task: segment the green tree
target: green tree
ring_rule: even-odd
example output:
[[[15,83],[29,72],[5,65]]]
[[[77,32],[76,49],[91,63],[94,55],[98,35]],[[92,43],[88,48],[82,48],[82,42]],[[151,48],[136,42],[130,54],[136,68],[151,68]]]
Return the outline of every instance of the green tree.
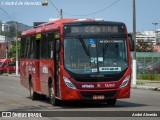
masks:
[[[12,47],[11,47],[9,52],[8,55],[11,59],[12,57],[15,58],[16,58],[16,42],[13,42],[12,45]],[[20,41],[18,41],[18,58],[20,58]]]
[[[145,40],[139,40],[137,41],[136,50],[138,52],[153,52],[154,51],[153,44],[151,41],[152,40],[143,41]]]

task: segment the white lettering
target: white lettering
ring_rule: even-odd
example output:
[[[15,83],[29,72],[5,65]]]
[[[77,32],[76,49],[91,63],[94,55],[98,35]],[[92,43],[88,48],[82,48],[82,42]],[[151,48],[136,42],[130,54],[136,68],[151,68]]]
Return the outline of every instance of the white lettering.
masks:
[[[138,117],[142,116],[142,113],[133,113],[132,116]]]
[[[94,88],[94,85],[91,85],[86,84],[82,85],[82,88]]]
[[[28,113],[28,117],[42,117],[41,113]]]
[[[115,87],[115,84],[105,84],[105,87],[110,88],[111,87]]]
[[[150,117],[148,116],[157,117],[157,114],[155,113],[144,113],[143,116],[147,116]]]

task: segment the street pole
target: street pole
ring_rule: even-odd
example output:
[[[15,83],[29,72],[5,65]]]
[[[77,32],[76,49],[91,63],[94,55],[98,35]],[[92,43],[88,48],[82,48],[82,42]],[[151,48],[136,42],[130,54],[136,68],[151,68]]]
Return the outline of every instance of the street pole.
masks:
[[[135,0],[133,0],[133,36],[134,44],[135,46],[133,47],[135,47],[133,56],[133,60],[132,63],[133,61],[132,66],[133,70],[132,77],[133,75],[132,80],[132,86],[135,87],[136,85],[137,70],[136,57],[136,7]]]
[[[5,35],[5,39],[6,49],[6,60],[8,57],[8,44],[7,35]]]
[[[16,75],[18,75],[18,23],[19,22],[15,23],[16,29]]]
[[[62,20],[63,18],[63,13],[62,9],[60,9],[60,14]]]
[[[160,23],[151,23],[154,25],[155,25],[155,45],[157,45],[157,41],[156,30],[157,29],[156,26],[159,24],[160,24]]]
[[[8,28],[8,24],[4,23],[3,28],[4,33],[5,31],[4,37],[5,35],[5,40],[6,52],[6,57],[5,57],[7,60],[8,56],[8,41],[7,36]]]

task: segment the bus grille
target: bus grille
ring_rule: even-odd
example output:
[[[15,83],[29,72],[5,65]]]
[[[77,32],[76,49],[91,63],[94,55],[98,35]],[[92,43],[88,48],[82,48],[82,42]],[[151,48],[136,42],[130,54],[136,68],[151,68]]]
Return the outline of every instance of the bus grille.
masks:
[[[107,82],[116,81],[120,80],[122,76],[118,77],[120,76],[116,77],[112,77],[98,78],[76,78],[74,79],[78,82]]]
[[[115,96],[117,92],[118,91],[108,91],[106,92],[80,92],[80,93],[84,98],[88,99],[92,99],[93,97],[93,95],[104,95],[105,97],[105,99],[111,98]]]

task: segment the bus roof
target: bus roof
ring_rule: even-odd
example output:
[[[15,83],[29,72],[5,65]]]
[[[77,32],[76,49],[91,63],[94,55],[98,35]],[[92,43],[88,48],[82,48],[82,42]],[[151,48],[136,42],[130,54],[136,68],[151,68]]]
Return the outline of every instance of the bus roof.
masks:
[[[63,23],[68,22],[72,22],[77,20],[79,19],[74,18],[72,19],[61,19],[54,21],[46,23],[44,23],[37,26],[39,27],[31,29],[24,31],[23,31],[21,35],[23,36],[28,35],[35,34],[43,31],[43,32],[51,30],[58,29],[59,26]]]
[[[83,19],[73,18],[69,19],[65,18],[67,19],[60,19],[53,21],[41,24],[36,27],[38,28],[28,29],[30,30],[23,31],[21,35],[23,36],[35,34],[43,32],[45,32],[53,30],[57,30],[60,26],[61,25],[64,23],[71,23],[75,24],[73,23],[83,22],[96,21],[96,19],[89,18]],[[110,23],[114,24],[115,23],[119,23],[124,24],[120,22],[110,22]],[[97,20],[99,23],[99,21],[103,21],[105,22],[107,21],[101,20]],[[107,22],[109,23],[109,21]]]

